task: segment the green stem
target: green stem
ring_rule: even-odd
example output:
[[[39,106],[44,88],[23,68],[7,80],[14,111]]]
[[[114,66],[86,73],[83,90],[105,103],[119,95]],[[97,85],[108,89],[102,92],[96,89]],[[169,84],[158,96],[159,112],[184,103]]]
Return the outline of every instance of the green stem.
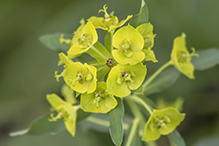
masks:
[[[126,100],[135,118],[133,121],[133,124],[131,129],[130,130],[130,131],[126,145],[126,146],[130,146],[133,139],[135,135],[136,130],[138,130],[138,126],[140,123],[140,122],[144,121],[141,113],[139,110],[138,106],[134,103],[132,98],[126,98]]]
[[[109,127],[110,124],[109,121],[102,120],[102,119],[91,116],[89,116],[86,120],[90,122],[94,123],[98,125],[104,126],[105,127]],[[129,126],[127,126],[129,125],[124,123],[123,126],[124,130],[127,130]]]
[[[108,60],[108,58],[104,55],[97,49],[93,46],[89,49],[93,49],[91,50],[93,51],[103,58],[104,60]]]
[[[140,104],[144,106],[147,111],[151,114],[153,113],[150,107],[139,97],[135,95],[133,95],[132,98],[133,100]]]
[[[147,81],[146,79],[146,82],[142,85],[143,89],[149,85],[163,70],[169,66],[172,65],[172,61],[171,60],[169,61],[162,66],[151,76],[150,77]]]
[[[135,119],[133,120],[133,124],[128,137],[127,139],[128,139],[126,143],[126,146],[131,146],[131,143],[134,137],[135,132],[137,129],[139,121],[138,117],[137,119]]]
[[[113,53],[113,48],[112,41],[114,30],[110,32],[111,41],[110,44],[111,42],[110,50],[111,56]]]

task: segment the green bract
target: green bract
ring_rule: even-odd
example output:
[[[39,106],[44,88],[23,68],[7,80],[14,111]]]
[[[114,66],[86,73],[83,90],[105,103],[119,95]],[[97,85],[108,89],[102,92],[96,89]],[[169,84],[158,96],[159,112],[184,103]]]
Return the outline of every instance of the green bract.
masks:
[[[185,116],[185,114],[182,114],[180,113],[175,109],[171,107],[170,107],[163,110],[158,110],[154,109],[152,114],[148,120],[144,128],[144,135],[142,139],[143,140],[147,142],[148,141],[152,141],[157,140],[160,136],[161,135],[165,135],[169,134],[184,120]]]
[[[144,40],[144,44],[143,51],[145,54],[145,60],[148,61],[158,62],[153,51],[154,50],[151,50],[154,45],[154,39],[155,35],[153,33],[153,25],[149,23],[145,23],[141,25],[136,28],[139,33],[143,36]]]
[[[107,90],[109,94],[112,94],[119,97],[123,97],[128,96],[131,92],[131,90],[135,90],[139,88],[144,80],[144,77],[145,79],[147,69],[146,68],[142,63],[139,63],[135,65],[124,65],[118,64],[117,66],[113,67],[108,76],[107,81]]]
[[[98,38],[98,36],[94,26],[93,26],[92,22],[88,21],[84,27],[83,26],[83,30],[80,26],[79,28],[75,33],[74,38],[73,36],[72,42],[73,42],[71,47],[70,48],[67,53],[69,58],[72,58],[80,54],[85,52],[97,42]]]
[[[116,107],[117,103],[116,99],[112,96],[114,95],[109,95],[106,91],[107,87],[105,82],[98,82],[97,88],[96,89],[93,93],[89,94],[85,94],[87,93],[81,95],[81,107],[84,111],[88,112],[99,113],[106,113],[110,111],[112,109]]]
[[[113,56],[117,62],[124,65],[130,63],[128,64],[133,65],[144,60],[145,56],[144,52],[142,51],[144,43],[143,37],[141,35],[136,29],[129,25],[124,27],[123,27],[117,31],[114,35],[112,41],[112,45],[117,49],[113,50]]]
[[[73,62],[75,63],[70,64],[66,70],[65,71],[64,75],[64,79],[67,85],[73,89],[75,91],[81,93],[86,93],[84,92],[90,93],[94,92],[96,88],[96,80],[97,82],[96,75],[96,68],[85,63],[84,66],[82,63],[78,62]]]
[[[50,121],[57,121],[58,119],[62,119],[64,121],[66,129],[67,129],[69,133],[73,136],[75,136],[76,126],[75,128],[76,122],[76,112],[74,108],[71,104],[64,101],[55,94],[49,94],[48,96],[47,94],[47,99],[50,104],[58,113],[54,118],[54,115],[51,115],[51,117]]]
[[[183,32],[182,35],[180,37],[176,37],[174,40],[173,47],[171,55],[171,59],[174,66],[181,72],[188,77],[188,78],[193,79],[195,78],[193,74],[194,74],[194,66],[191,62],[191,57],[197,55],[196,53],[195,55],[195,50],[193,47],[192,50],[193,52],[190,54],[187,49],[186,46],[186,42],[185,40],[186,36]]]
[[[116,28],[120,27],[126,23],[130,18],[131,20],[132,15],[129,15],[126,19],[121,21],[120,23],[118,19],[115,15],[114,17],[112,12],[110,15],[107,12],[107,8],[105,4],[103,7],[103,9],[99,10],[99,12],[103,12],[105,13],[104,17],[97,17],[93,16],[88,19],[88,20],[92,21],[92,22],[95,27],[95,28],[99,28],[110,32],[115,30]]]

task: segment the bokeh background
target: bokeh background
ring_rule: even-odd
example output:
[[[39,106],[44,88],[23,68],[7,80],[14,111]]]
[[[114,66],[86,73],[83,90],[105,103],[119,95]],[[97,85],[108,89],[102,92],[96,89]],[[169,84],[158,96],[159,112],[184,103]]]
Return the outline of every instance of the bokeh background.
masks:
[[[86,19],[92,16],[102,16],[97,12],[105,3],[109,8],[109,12],[114,11],[120,20],[125,19],[127,15],[138,13],[140,6],[140,0],[6,0],[0,0],[0,146],[46,146],[50,145],[57,146],[86,146],[90,145],[103,146],[101,145],[109,146],[113,145],[108,134],[98,133],[94,131],[84,131],[79,127],[75,138],[73,138],[66,132],[62,132],[56,135],[47,134],[36,136],[8,137],[9,132],[27,128],[31,121],[42,115],[49,110],[49,105],[45,98],[47,93],[59,93],[62,82],[57,83],[53,75],[55,70],[61,70],[61,67],[57,67],[58,57],[57,53],[48,49],[40,43],[38,38],[43,35],[59,32],[72,33],[79,26],[79,22],[82,17]],[[172,48],[173,39],[184,31],[187,36],[187,44],[188,48],[194,47],[196,50],[200,50],[214,47],[219,49],[219,43],[218,39],[219,31],[219,1],[213,0],[154,0],[146,0],[149,9],[150,21],[154,26],[154,31],[157,35],[155,41],[154,51],[160,63],[148,63],[148,76],[165,62],[169,60],[170,53]],[[153,94],[150,98],[155,101],[159,97],[163,97],[168,101],[172,101],[181,95],[185,100],[183,112],[187,113],[185,121],[177,128],[185,139],[188,146],[218,146],[219,142],[219,79],[218,75],[219,71],[219,66],[202,72],[198,71],[195,72],[196,80],[190,80],[182,75],[174,86],[161,93]]]

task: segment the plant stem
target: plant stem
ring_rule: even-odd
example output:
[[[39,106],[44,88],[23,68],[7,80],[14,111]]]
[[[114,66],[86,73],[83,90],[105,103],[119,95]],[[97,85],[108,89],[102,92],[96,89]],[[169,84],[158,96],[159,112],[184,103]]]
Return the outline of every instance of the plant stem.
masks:
[[[162,66],[151,76],[150,77],[147,81],[146,79],[146,82],[142,85],[143,89],[149,85],[163,70],[169,66],[172,65],[172,61],[171,60],[169,61]]]
[[[108,60],[108,58],[104,55],[97,49],[93,46],[91,46],[91,48],[89,49],[91,49],[105,60]]]
[[[128,98],[130,97],[126,98],[126,100],[135,118],[134,118],[132,127],[128,136],[128,139],[126,143],[126,146],[131,146],[131,143],[135,135],[136,130],[138,130],[139,123],[144,120],[143,119],[141,112],[139,110],[138,106],[133,102],[132,98]]]
[[[146,110],[150,113],[150,115],[153,113],[149,106],[139,97],[135,95],[133,95],[132,98],[133,100],[144,106]]]

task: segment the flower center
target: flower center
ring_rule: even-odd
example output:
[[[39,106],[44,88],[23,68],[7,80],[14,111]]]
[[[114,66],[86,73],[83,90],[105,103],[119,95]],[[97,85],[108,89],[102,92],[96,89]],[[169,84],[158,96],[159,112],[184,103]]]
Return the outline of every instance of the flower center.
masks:
[[[117,82],[118,84],[122,84],[124,82],[134,82],[133,79],[134,76],[135,78],[135,74],[133,72],[127,71],[125,71],[121,74],[122,75],[117,78]]]
[[[63,106],[61,106],[58,111],[58,113],[55,117],[54,114],[49,115],[51,116],[51,120],[50,118],[49,121],[57,121],[59,119],[65,120],[69,117],[69,113],[65,110]]]
[[[150,37],[148,36],[143,36],[144,40],[144,48],[152,48],[152,42]]]
[[[177,55],[178,62],[183,63],[187,63],[188,62],[187,59],[191,57],[190,54],[184,53],[186,52],[180,51],[182,52],[178,52]]]
[[[83,82],[92,80],[93,76],[93,75],[90,73],[91,72],[86,69],[80,69],[77,73],[76,77],[74,77],[76,78],[72,80],[72,86],[75,86],[75,82],[77,81],[81,84],[83,84]],[[71,80],[70,78],[69,80]]]
[[[116,25],[116,21],[115,16],[110,16],[106,18],[103,18],[102,21],[102,25],[107,28],[109,29],[111,27],[109,26]]]
[[[113,58],[109,58],[106,63],[107,66],[109,67],[113,67],[115,63],[114,62]]]
[[[126,39],[124,39],[120,45],[121,48],[120,49],[125,56],[127,57],[131,57],[133,54],[133,52],[131,48],[131,41]]]
[[[171,119],[167,116],[155,116],[154,121],[154,128],[159,129],[163,129],[167,128],[167,123],[168,125],[171,121]]]
[[[98,90],[100,91],[96,91],[94,92],[95,96],[95,99],[93,100],[93,104],[96,104],[97,109],[99,106],[99,102],[103,99],[105,98],[105,91],[103,90]]]
[[[92,39],[93,41],[92,36],[93,35],[91,35],[84,33],[78,40],[78,42],[81,48],[86,48],[92,45]]]

